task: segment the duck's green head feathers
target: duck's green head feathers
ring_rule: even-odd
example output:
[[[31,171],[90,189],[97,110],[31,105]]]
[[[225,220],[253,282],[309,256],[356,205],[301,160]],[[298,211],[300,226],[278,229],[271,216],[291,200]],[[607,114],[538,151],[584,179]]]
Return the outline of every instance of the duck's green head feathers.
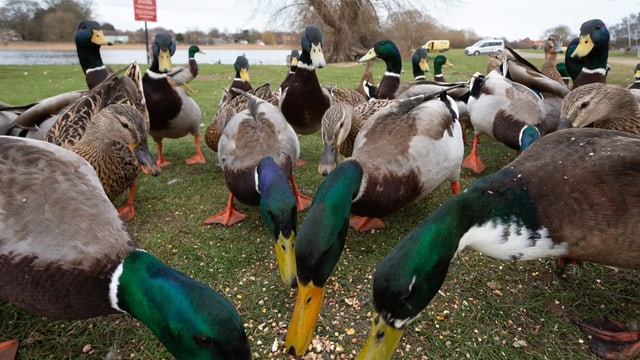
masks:
[[[446,56],[442,55],[437,55],[434,59],[434,74],[442,74],[442,67],[445,66],[453,66],[453,64],[448,60]]]
[[[295,196],[289,184],[289,180],[283,169],[279,167],[271,157],[262,158],[257,166],[258,188],[260,195],[260,208],[262,216],[271,234],[276,241],[275,250],[281,277],[285,283],[295,286],[296,280],[295,244],[297,223],[297,208]]]
[[[176,50],[176,45],[171,36],[171,35],[165,32],[159,32],[155,37],[152,46],[152,52],[153,56],[152,63],[150,67],[150,70],[157,73],[165,73],[170,71],[172,67],[171,58]]]
[[[319,27],[315,25],[311,25],[306,27],[301,39],[302,53],[300,54],[299,61],[305,64],[320,68],[324,67],[326,63],[323,52],[323,48],[324,44],[323,35]]]
[[[357,196],[363,175],[363,171],[360,165],[354,160],[347,160],[338,165],[325,179],[318,188],[312,204],[299,230],[295,249],[298,280],[298,293],[291,321],[286,335],[286,347],[291,355],[303,355],[311,341],[322,305],[325,291],[325,284],[336,264],[343,250],[349,225],[349,217],[352,199]]]
[[[418,77],[425,77],[425,72],[429,71],[428,59],[428,55],[427,51],[423,47],[419,47],[412,56],[412,61],[413,73],[414,79]]]
[[[385,61],[386,65],[386,71],[396,74],[400,74],[402,70],[402,58],[399,50],[393,41],[387,39],[381,40],[375,43],[371,49],[363,56],[357,62],[363,62],[377,57]]]
[[[249,81],[249,62],[247,58],[243,55],[239,55],[236,59],[234,63],[234,68],[236,72],[235,76],[243,81]]]
[[[75,36],[76,49],[80,64],[84,72],[90,69],[101,67],[103,64],[99,50],[102,45],[112,45],[106,39],[100,24],[98,22],[90,20],[83,20],[78,26]]]
[[[589,69],[605,69],[607,64],[610,38],[610,34],[604,23],[598,19],[594,19],[586,22],[581,25],[580,32],[579,41],[575,50],[571,53],[571,57],[575,57],[583,59],[585,67]]]
[[[351,202],[358,194],[363,175],[362,167],[355,160],[348,160],[339,164],[324,180],[319,187],[315,195],[314,200],[300,228],[296,248],[296,256],[298,267],[298,275],[302,283],[311,281],[320,286],[324,285],[338,260],[343,248],[349,224]]]
[[[132,315],[148,326],[169,351],[178,359],[251,359],[251,353],[241,319],[232,304],[217,292],[168,266],[146,252],[138,250],[127,256],[115,273],[111,288],[112,303],[115,307]]]
[[[191,45],[188,50],[188,55],[190,59],[195,57],[195,54],[199,53],[202,54],[206,54],[196,45]]]

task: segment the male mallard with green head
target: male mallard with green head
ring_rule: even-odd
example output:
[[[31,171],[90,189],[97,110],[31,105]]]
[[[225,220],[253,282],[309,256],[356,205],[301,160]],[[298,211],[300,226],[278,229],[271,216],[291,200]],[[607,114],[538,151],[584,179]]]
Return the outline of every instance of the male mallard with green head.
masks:
[[[443,66],[449,67],[453,67],[454,65],[448,60],[446,56],[439,54],[434,59],[434,81],[440,82],[444,82],[446,81],[442,71]]]
[[[199,68],[195,55],[199,53],[202,54],[206,54],[196,45],[191,45],[188,49],[188,65],[179,66],[172,68],[168,74],[178,86],[183,85],[188,92],[194,93],[198,91],[190,87],[188,83],[199,75]]]
[[[484,171],[485,165],[480,159],[477,152],[480,135],[484,134],[503,143],[514,150],[522,151],[541,136],[554,130],[557,126],[550,126],[547,118],[543,99],[526,86],[508,79],[494,69],[486,77],[480,73],[474,74],[471,80],[468,108],[471,123],[475,132],[472,150],[462,163],[462,167],[468,168],[477,173]]]
[[[495,258],[510,261],[562,256],[585,261],[640,270],[640,221],[640,187],[636,185],[640,174],[640,138],[627,133],[598,129],[569,129],[555,132],[543,137],[501,170],[476,181],[463,192],[449,199],[395,246],[377,266],[373,276],[373,322],[370,335],[358,359],[390,359],[404,331],[436,295],[445,280],[449,266],[456,253],[468,247]],[[611,334],[609,345],[604,341],[603,352],[615,351],[616,341],[635,334],[635,339],[619,348],[639,349],[637,330]],[[594,341],[603,340],[587,321],[584,328]],[[572,214],[562,218],[557,214]],[[614,352],[609,359],[617,358]]]
[[[117,313],[127,313],[144,323],[175,357],[181,359],[251,359],[251,353],[242,321],[233,305],[216,291],[165,264],[149,253],[141,249],[117,214],[104,192],[99,179],[90,164],[80,156],[59,146],[36,140],[0,136],[0,185],[3,191],[0,197],[0,226],[3,230],[0,237],[0,298],[41,316],[63,319],[83,319]]]
[[[376,42],[368,52],[357,61],[362,62],[370,60],[370,59],[379,58],[386,62],[386,70],[380,82],[376,92],[375,98],[380,99],[390,99],[394,98],[400,86],[400,78],[402,70],[402,58],[399,50],[393,41],[387,39]]]
[[[326,64],[323,52],[324,40],[320,28],[314,25],[306,27],[301,38],[301,44],[302,48],[295,73],[289,85],[282,93],[279,103],[279,107],[286,119],[297,133],[304,135],[314,133],[320,129],[322,115],[330,105],[331,101],[329,92],[320,85],[315,71],[316,67],[323,68]]]
[[[464,152],[461,129],[455,102],[444,93],[434,95],[426,95],[397,101],[378,111],[367,120],[357,137],[352,157],[340,163],[325,179],[318,188],[312,204],[298,232],[295,249],[298,284],[297,298],[286,339],[287,352],[301,356],[306,350],[311,340],[323,301],[327,281],[337,263],[343,249],[350,224],[360,231],[385,226],[379,218],[389,214],[422,198],[444,181],[449,181],[454,194],[459,192],[460,163]],[[350,218],[351,213],[358,216]]]
[[[188,96],[184,89],[178,87],[168,75],[171,69],[171,57],[175,52],[176,45],[170,35],[165,32],[159,32],[155,37],[152,46],[152,62],[142,78],[143,88],[150,120],[150,133],[157,145],[158,152],[157,159],[158,166],[165,166],[171,164],[164,158],[162,142],[164,138],[179,138],[185,136],[189,133],[193,135],[196,148],[195,155],[185,160],[187,164],[205,163],[206,161],[201,151],[200,134],[200,128],[202,113],[200,108],[194,100]]]
[[[275,241],[275,250],[282,279],[288,285],[295,285],[295,257],[293,252],[297,221],[297,211],[307,208],[311,204],[311,199],[300,194],[293,177],[293,171],[298,158],[300,149],[297,136],[280,111],[269,102],[238,89],[234,89],[249,99],[248,108],[235,114],[228,122],[222,131],[217,150],[219,161],[230,193],[226,209],[204,220],[205,223],[216,223],[229,226],[247,217],[238,211],[233,204],[234,197],[248,205],[259,206],[264,220]]]
[[[78,59],[83,71],[88,88],[91,89],[96,86],[109,76],[112,70],[104,65],[100,53],[100,47],[103,45],[112,45],[112,43],[106,40],[101,26],[98,22],[90,20],[84,20],[79,24],[75,34],[75,42]]]
[[[581,25],[579,38],[570,44],[565,55],[565,62],[573,78],[573,87],[574,89],[582,85],[595,82],[606,83],[608,54],[609,48],[610,34],[604,23],[599,19],[594,19],[585,22]]]

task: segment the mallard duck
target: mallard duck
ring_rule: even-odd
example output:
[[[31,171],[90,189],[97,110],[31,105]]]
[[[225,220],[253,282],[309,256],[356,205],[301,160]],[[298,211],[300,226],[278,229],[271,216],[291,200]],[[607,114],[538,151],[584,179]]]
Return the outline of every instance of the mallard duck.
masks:
[[[562,52],[562,42],[556,34],[550,34],[544,43],[544,61],[541,67],[540,71],[546,76],[559,82],[564,84],[563,77],[557,69],[557,54]]]
[[[251,359],[251,353],[241,319],[232,304],[216,291],[165,264],[148,252],[141,249],[117,214],[104,192],[92,166],[78,155],[59,146],[37,140],[0,136],[0,185],[4,192],[0,199],[0,226],[3,230],[0,239],[0,298],[40,316],[63,319],[82,319],[117,313],[127,313],[144,323],[175,357],[181,359]]]
[[[120,216],[127,222],[135,216],[134,197],[136,186],[136,180],[141,171],[156,176],[160,171],[148,149],[146,134],[147,128],[147,115],[141,90],[138,85],[140,74],[137,64],[133,63],[126,68],[112,74],[87,94],[73,103],[61,113],[55,123],[45,135],[43,140],[75,151],[89,161],[98,174],[107,195],[112,200],[129,186],[129,197],[125,204],[118,209]],[[118,77],[124,72],[124,76]]]
[[[293,49],[288,57],[288,70],[287,75],[281,83],[279,87],[280,91],[281,92],[288,87],[296,71],[299,57],[300,55],[298,49]]]
[[[462,163],[462,167],[468,168],[477,173],[484,171],[485,166],[479,157],[477,151],[480,135],[484,134],[503,143],[514,150],[522,151],[541,136],[553,131],[557,128],[558,118],[548,118],[542,98],[529,88],[517,82],[511,81],[496,70],[485,76],[478,72],[473,75],[470,87],[470,96],[468,100],[468,110],[471,122],[475,133],[472,150],[468,156]]]
[[[297,70],[298,59],[300,55],[298,49],[293,49],[289,55],[287,55],[287,74],[285,78],[280,85],[273,94],[271,102],[274,106],[279,107],[279,102],[283,91],[288,87],[292,80],[295,74],[296,68]]]
[[[442,67],[444,66],[451,67],[455,66],[446,58],[446,56],[440,54],[434,57],[434,81],[442,82],[446,81],[444,76],[443,74]]]
[[[375,98],[375,94],[377,90],[374,79],[372,70],[374,59],[370,59],[365,62],[365,69],[361,78],[360,83],[357,89],[359,92],[365,96],[367,100]]]
[[[412,67],[413,81],[409,82],[400,82],[397,89],[394,94],[393,98],[397,97],[398,95],[407,91],[412,87],[418,84],[422,84],[427,82],[425,72],[430,71],[428,63],[428,54],[426,49],[422,47],[418,47],[414,52],[411,59]]]
[[[190,87],[188,83],[192,80],[197,77],[199,72],[199,68],[195,55],[199,53],[202,54],[206,54],[196,45],[191,45],[188,49],[188,65],[178,66],[173,68],[169,71],[168,76],[172,78],[176,85],[180,86],[180,85],[184,86],[186,90],[193,93],[198,91]]]
[[[330,105],[331,101],[330,95],[327,90],[320,85],[315,71],[316,67],[322,68],[326,64],[323,53],[323,36],[320,28],[314,25],[306,26],[301,39],[302,48],[295,73],[288,87],[282,93],[279,103],[279,107],[287,120],[296,132],[303,135],[314,133],[320,129],[322,115]]]
[[[75,34],[75,41],[78,59],[83,71],[88,88],[91,89],[96,86],[109,76],[113,71],[108,67],[104,65],[101,56],[100,51],[101,45],[112,45],[112,43],[106,40],[101,26],[98,22],[90,20],[84,20],[79,24]]]
[[[390,99],[395,97],[400,85],[400,77],[402,70],[402,58],[399,50],[393,41],[385,39],[376,42],[368,52],[357,61],[362,62],[370,60],[370,59],[379,58],[386,62],[386,71],[380,82],[376,92],[375,98],[380,99]]]
[[[585,22],[581,25],[579,38],[570,44],[564,59],[569,71],[573,78],[573,89],[582,85],[595,82],[606,82],[608,53],[610,34],[604,23],[599,19],[595,19]]]
[[[634,82],[630,84],[627,88],[630,89],[640,89],[640,63],[638,63],[635,68],[634,73]]]
[[[340,163],[325,179],[318,188],[312,204],[298,232],[295,248],[298,283],[297,299],[286,338],[286,348],[290,354],[301,355],[306,351],[312,337],[323,300],[326,283],[342,252],[350,222],[360,231],[375,227],[376,222],[368,222],[372,227],[367,227],[363,218],[350,218],[350,213],[370,217],[382,217],[420,199],[444,181],[450,181],[454,193],[459,192],[460,163],[464,152],[461,129],[457,117],[455,102],[444,93],[400,100],[378,111],[368,119],[358,135],[352,157]]]
[[[357,359],[389,359],[408,325],[428,305],[445,281],[449,265],[456,253],[468,247],[491,257],[508,261],[564,256],[609,265],[640,269],[640,222],[640,188],[636,185],[640,174],[640,138],[626,133],[596,129],[567,129],[544,136],[501,170],[476,181],[463,192],[451,198],[431,214],[391,250],[377,266],[373,275],[373,323],[369,338]],[[585,189],[577,197],[575,189]],[[572,214],[560,219],[557,214]]]
[[[175,44],[169,34],[165,32],[156,33],[152,47],[153,54],[151,66],[147,70],[142,78],[143,88],[150,120],[150,133],[157,145],[157,162],[159,166],[165,166],[171,163],[164,158],[162,142],[163,138],[179,138],[189,134],[193,135],[196,148],[194,156],[185,160],[187,164],[205,163],[206,161],[201,151],[200,136],[200,127],[202,115],[201,109],[193,99],[181,88],[177,87],[168,75],[171,68],[171,57],[175,51]]]
[[[627,89],[619,85],[600,83],[591,83],[579,87],[571,91],[564,99],[561,112],[561,127],[571,127],[580,128],[589,126],[599,128],[629,132],[640,136],[640,105],[634,95]]]
[[[241,95],[232,89],[236,88],[245,91],[251,90],[252,87],[250,83],[249,68],[249,60],[243,55],[239,55],[236,59],[234,63],[235,76],[229,88],[228,89],[230,98],[228,96],[227,101],[232,99],[235,97]]]
[[[217,109],[216,113],[213,118],[205,133],[205,141],[208,147],[215,152],[217,152],[220,137],[224,128],[230,119],[236,114],[248,108],[249,101],[249,97],[245,96],[238,96]],[[273,94],[272,96],[271,88],[268,82],[248,91],[247,93],[254,95],[263,100],[272,101]]]
[[[293,170],[298,158],[300,149],[297,136],[280,111],[269,102],[238,89],[233,89],[249,99],[248,108],[234,115],[228,122],[222,132],[217,150],[219,159],[230,194],[227,206],[224,210],[204,220],[205,223],[217,223],[229,226],[247,217],[233,206],[234,197],[249,205],[260,206],[262,216],[275,240],[275,248],[282,279],[288,285],[295,285],[295,259],[293,251],[297,220],[297,211],[307,208],[311,204],[311,199],[300,194],[293,177]]]

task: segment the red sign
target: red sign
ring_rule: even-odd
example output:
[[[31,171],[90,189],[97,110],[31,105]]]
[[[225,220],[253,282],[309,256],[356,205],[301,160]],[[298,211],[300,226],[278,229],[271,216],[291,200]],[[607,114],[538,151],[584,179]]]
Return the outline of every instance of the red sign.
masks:
[[[133,0],[134,4],[134,12],[136,21],[142,21],[155,22],[157,21],[156,12],[156,0]]]

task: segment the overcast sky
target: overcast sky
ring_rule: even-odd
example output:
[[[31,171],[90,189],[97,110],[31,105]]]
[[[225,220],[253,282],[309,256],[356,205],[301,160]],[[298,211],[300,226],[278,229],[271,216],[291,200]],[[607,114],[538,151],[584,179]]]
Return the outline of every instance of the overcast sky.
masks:
[[[540,38],[546,30],[559,25],[567,25],[577,35],[580,26],[584,21],[598,17],[610,26],[620,23],[623,18],[640,12],[640,0],[602,0],[598,1],[574,0],[539,0],[528,2],[509,0],[476,1],[468,0],[460,0],[456,4],[445,7],[440,5],[432,10],[426,5],[427,12],[442,24],[452,29],[470,29],[483,37],[505,37],[509,40],[516,40],[528,37],[535,39]],[[207,32],[213,28],[226,32],[236,32],[244,29],[273,30],[268,23],[268,16],[254,15],[252,7],[256,2],[244,0],[223,1],[199,0],[156,0],[157,8],[157,23],[146,23],[149,28],[160,26],[178,32],[197,30]],[[144,22],[134,21],[133,0],[94,1],[95,20],[112,23],[117,29],[134,30],[144,27]],[[438,0],[425,2],[427,4],[436,4]],[[425,33],[425,39],[430,37]]]

